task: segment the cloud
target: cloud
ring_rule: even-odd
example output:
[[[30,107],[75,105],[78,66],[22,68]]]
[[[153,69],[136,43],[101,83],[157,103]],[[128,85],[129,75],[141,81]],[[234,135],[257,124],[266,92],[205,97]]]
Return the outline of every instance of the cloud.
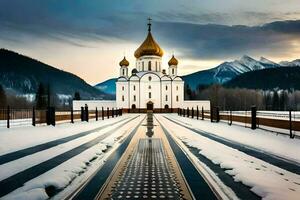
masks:
[[[202,7],[194,0],[192,6],[179,0],[177,4],[170,4],[170,0],[158,6],[151,2],[141,3],[137,0],[129,2],[122,0],[111,1],[105,0],[101,1],[93,0],[87,2],[83,0],[74,1],[68,0],[43,1],[27,0],[2,0],[0,8],[0,39],[12,42],[34,41],[34,37],[62,42],[79,47],[92,47],[90,41],[109,41],[117,44],[120,40],[132,43],[140,43],[146,35],[146,18],[151,15],[154,19],[153,31],[156,38],[163,48],[175,50],[188,59],[222,59],[230,57],[238,57],[242,54],[261,55],[275,55],[287,54],[294,50],[290,40],[300,40],[297,36],[300,30],[300,21],[280,21],[258,25],[252,25],[277,19],[292,18],[300,15],[297,11],[268,12],[245,10],[246,4],[235,4],[233,0],[229,2],[234,6],[226,5],[227,10],[217,10],[213,12],[209,9],[216,5],[218,1],[204,1]],[[233,7],[242,9],[237,12],[231,12]],[[230,25],[239,23],[244,25]]]
[[[163,43],[178,50],[185,57],[196,59],[217,59],[229,57],[235,57],[242,54],[262,55],[270,52],[275,55],[278,54],[282,54],[293,50],[291,47],[291,40],[297,39],[300,40],[298,36],[300,32],[300,21],[281,21],[267,24],[260,26],[240,26],[242,25],[233,26],[210,24],[203,25],[186,23],[166,22],[158,22],[156,30],[162,38]]]

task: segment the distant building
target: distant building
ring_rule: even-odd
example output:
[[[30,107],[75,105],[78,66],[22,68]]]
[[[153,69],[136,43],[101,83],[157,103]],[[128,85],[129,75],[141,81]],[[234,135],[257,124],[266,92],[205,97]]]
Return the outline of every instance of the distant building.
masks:
[[[119,64],[120,75],[116,83],[116,101],[74,101],[73,104],[74,109],[77,109],[86,103],[91,107],[114,107],[128,109],[146,109],[150,110],[163,108],[167,109],[189,107],[200,108],[203,106],[206,111],[210,109],[210,101],[184,101],[184,82],[181,77],[177,75],[178,61],[173,54],[168,63],[168,70],[162,69],[162,61],[163,51],[153,38],[151,31],[151,24],[149,19],[148,28],[148,33],[146,38],[139,48],[135,51],[134,55],[136,59],[135,66],[129,75],[129,61],[124,57]]]

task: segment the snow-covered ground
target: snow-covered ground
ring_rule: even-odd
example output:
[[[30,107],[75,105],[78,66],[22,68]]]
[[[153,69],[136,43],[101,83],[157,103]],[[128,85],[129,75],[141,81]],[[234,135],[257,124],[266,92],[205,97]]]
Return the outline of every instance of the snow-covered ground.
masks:
[[[168,130],[172,135],[191,147],[198,149],[200,154],[204,156],[216,164],[219,164],[224,171],[233,177],[236,182],[241,182],[245,185],[249,186],[253,192],[265,199],[276,199],[280,200],[293,199],[298,200],[300,195],[300,176],[256,158],[240,151],[215,141],[202,136],[188,129],[178,125],[163,117],[165,116],[191,127],[204,131],[232,141],[236,142],[277,155],[296,162],[300,163],[300,155],[296,153],[300,151],[300,140],[296,139],[292,140],[285,136],[276,135],[262,130],[252,130],[237,126],[229,126],[224,123],[211,123],[208,121],[204,121],[180,117],[174,114],[171,115],[156,115],[159,120]]]
[[[0,155],[7,154],[7,153],[26,148],[32,146],[44,143],[45,142],[49,142],[61,138],[77,134],[81,132],[88,131],[101,127],[108,124],[113,124],[125,119],[128,118],[128,115],[124,115],[119,117],[96,121],[84,122],[77,122],[73,124],[67,123],[60,124],[54,127],[52,126],[45,126],[47,125],[36,127],[31,126],[25,127],[13,127],[9,129],[5,128],[0,128]]]
[[[48,171],[28,181],[23,186],[8,194],[2,199],[47,199],[49,198],[45,190],[46,187],[52,186],[57,190],[63,190],[54,197],[60,199],[65,197],[73,191],[103,164],[112,151],[119,146],[119,142],[129,134],[139,123],[144,117],[143,115],[129,114],[121,117],[108,119],[102,121],[86,123],[85,122],[74,124],[61,124],[54,127],[49,127],[45,126],[39,127],[32,127],[5,129],[0,129],[0,140],[1,154],[4,154],[35,145],[87,131],[95,129],[105,125],[112,125],[78,138],[42,151],[35,153],[7,163],[0,165],[0,181],[31,167],[37,165],[58,155],[62,154],[94,139],[105,135],[104,139],[96,144]]]
[[[287,136],[283,135],[277,135],[271,132],[259,129],[254,130],[240,126],[234,125],[230,126],[226,123],[212,123],[208,120],[198,120],[179,116],[175,114],[170,115],[166,115],[166,116],[178,121],[193,128],[209,133],[213,134],[217,136],[255,148],[278,156],[296,162],[300,164],[300,154],[294,153],[300,151],[300,139],[291,139]]]

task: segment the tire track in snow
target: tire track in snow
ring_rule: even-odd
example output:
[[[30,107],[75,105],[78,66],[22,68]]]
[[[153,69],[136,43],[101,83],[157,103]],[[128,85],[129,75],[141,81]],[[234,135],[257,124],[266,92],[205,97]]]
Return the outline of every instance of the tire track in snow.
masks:
[[[202,136],[227,146],[238,150],[245,153],[245,154],[249,155],[273,165],[291,172],[300,175],[300,169],[299,165],[297,165],[273,155],[271,155],[266,152],[261,151],[257,149],[232,141],[229,140],[216,135],[195,129],[178,122],[173,119],[171,119],[168,117],[164,116],[166,119],[176,124],[192,131]]]
[[[64,162],[79,154],[89,148],[95,145],[96,145],[112,133],[117,130],[123,126],[127,123],[139,117],[140,116],[136,116],[125,122],[124,122],[115,128],[94,139],[79,146],[52,158],[39,164],[27,169],[1,181],[0,182],[0,197],[1,197],[9,193],[18,188],[23,186],[23,184],[32,179],[50,170]]]
[[[53,147],[70,141],[78,138],[83,137],[94,132],[96,132],[108,127],[112,125],[110,124],[108,124],[103,126],[87,131],[83,132],[73,135],[63,138],[58,139],[45,143],[34,146],[27,148],[19,150],[9,153],[5,154],[0,156],[0,165],[16,160],[29,155],[32,154],[48,149]],[[127,119],[126,117],[125,119],[120,119],[122,120],[115,122],[118,123],[119,123]]]

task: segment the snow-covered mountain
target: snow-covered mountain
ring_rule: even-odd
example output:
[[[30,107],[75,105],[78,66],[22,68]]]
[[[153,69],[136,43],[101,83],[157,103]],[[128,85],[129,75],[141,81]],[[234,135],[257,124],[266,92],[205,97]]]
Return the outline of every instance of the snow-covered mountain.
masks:
[[[222,84],[246,72],[265,69],[272,68],[280,67],[280,65],[263,57],[260,58],[260,60],[256,60],[250,56],[244,55],[244,56],[239,59],[240,60],[236,60],[229,62],[225,62],[214,68],[208,70],[202,71],[197,72],[183,77],[184,81],[193,89],[195,89],[199,85],[207,85],[215,83],[219,83]]]
[[[244,55],[239,59],[232,61],[228,61],[224,62],[217,66],[209,70],[199,71],[182,77],[186,84],[188,84],[190,88],[195,89],[200,85],[207,85],[217,83],[223,84],[244,73],[259,70],[275,68],[286,66],[294,67],[295,66],[300,66],[300,59],[290,62],[283,62],[277,63],[270,60],[264,57],[262,57],[258,60],[246,55]],[[114,78],[109,80],[98,84],[94,87],[100,87],[100,89],[107,88],[109,89],[109,93],[114,94],[115,92],[115,87]]]
[[[289,62],[291,61],[283,61],[279,63],[281,66],[295,67],[294,66],[300,67],[300,59],[296,59],[296,60]]]

